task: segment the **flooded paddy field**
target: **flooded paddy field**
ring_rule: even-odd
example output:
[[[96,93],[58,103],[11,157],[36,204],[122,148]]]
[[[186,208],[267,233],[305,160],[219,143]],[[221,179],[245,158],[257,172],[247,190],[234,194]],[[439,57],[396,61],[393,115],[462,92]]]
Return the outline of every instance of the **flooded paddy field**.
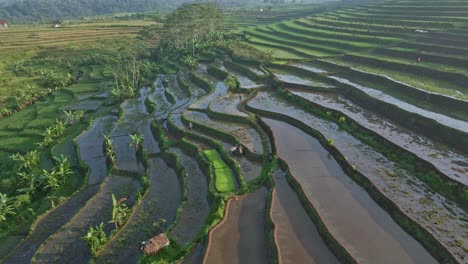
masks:
[[[211,118],[206,114],[202,112],[194,111],[189,111],[184,114],[188,120],[191,120],[197,123],[203,124],[210,127],[218,129],[225,132],[233,135],[243,144],[253,152],[259,154],[263,153],[263,144],[260,136],[258,132],[254,129],[246,125],[242,124],[235,124],[233,123],[215,120]]]
[[[341,112],[345,116],[355,121],[363,126],[375,132],[395,144],[411,152],[434,165],[440,171],[451,178],[468,186],[468,156],[452,151],[446,146],[410,131],[410,130],[403,128],[392,122],[360,107],[343,97],[336,95],[307,93],[294,91],[290,91],[294,94],[306,99],[312,103],[323,107]]]
[[[275,242],[278,249],[278,255],[279,263],[339,263],[335,256],[330,252],[309,216],[302,205],[295,192],[289,185],[286,179],[285,172],[281,170],[277,170],[273,175],[275,183],[270,214],[272,220],[275,225]]]
[[[275,137],[279,156],[287,162],[296,181],[300,184],[313,207],[315,208],[330,232],[337,241],[359,262],[377,263],[392,263],[396,261],[403,263],[421,262],[428,263],[436,263],[426,250],[395,223],[384,210],[380,208],[364,190],[343,172],[337,162],[330,157],[317,140],[296,128],[283,122],[266,119],[264,120],[271,128]]]
[[[149,182],[150,186],[147,194],[142,197],[142,202],[137,205],[133,214],[128,221],[128,223],[104,249],[96,258],[96,262],[101,263],[136,263],[141,255],[138,249],[138,242],[144,241],[162,232],[166,231],[168,226],[174,221],[180,204],[181,196],[181,185],[175,171],[166,164],[161,158],[150,160]],[[137,243],[128,243],[132,241]]]
[[[397,167],[381,155],[343,131],[335,124],[315,117],[307,112],[285,103],[263,92],[248,104],[253,108],[260,109],[288,116],[316,130],[327,139],[333,139],[333,144],[354,168],[370,180],[384,195],[388,197],[409,217],[421,225],[439,241],[454,255],[458,257],[463,257],[463,248],[454,241],[465,241],[466,231],[461,232],[457,230],[466,230],[464,222],[466,211],[455,204],[441,196],[432,192],[425,184],[407,172]]]
[[[264,263],[268,263],[264,216],[265,204],[267,193],[266,188],[262,188],[250,194],[240,197],[233,198],[228,201],[225,218],[220,224],[211,231],[208,244],[203,263]]]
[[[256,263],[468,263],[468,174],[467,67],[468,5],[462,1],[430,2],[407,0],[398,2],[350,3],[322,8],[322,4],[276,5],[258,10],[241,10],[240,27],[207,48],[203,44],[175,58],[156,46],[150,56],[137,58],[149,66],[136,75],[130,74],[130,58],[124,82],[118,79],[114,70],[118,65],[80,65],[70,85],[40,96],[22,106],[18,104],[20,97],[3,89],[0,100],[12,105],[0,110],[0,171],[9,177],[0,177],[1,209],[14,208],[5,227],[0,213],[0,263],[7,263]],[[155,255],[140,254],[139,246],[160,234],[166,235],[170,243]],[[31,78],[41,79],[47,74],[32,71],[19,60],[10,68],[27,71]],[[56,185],[50,175],[66,174],[68,163],[72,172]],[[29,86],[20,79],[11,86]],[[22,45],[33,40],[28,37],[21,41]],[[24,169],[37,163],[35,170]],[[101,59],[90,54],[88,60]],[[50,143],[46,138],[56,132]],[[8,84],[1,75],[0,84]],[[123,202],[128,210],[119,209]]]
[[[186,173],[187,193],[187,200],[182,207],[182,211],[178,223],[175,228],[171,230],[170,234],[180,246],[184,246],[192,241],[200,230],[208,215],[210,209],[210,205],[208,201],[208,177],[203,173],[194,159],[186,154],[181,149],[175,148],[171,148],[170,151],[179,157]]]
[[[112,218],[112,201],[111,197],[113,193],[118,197],[128,197],[128,204],[132,205],[139,187],[139,182],[130,177],[109,175],[102,184],[98,193],[86,203],[72,219],[59,231],[48,239],[40,248],[36,254],[35,258],[37,263],[50,263],[57,259],[61,259],[68,263],[81,263],[86,262],[92,257],[88,247],[82,237],[86,235],[88,226],[95,226],[101,223],[108,223]],[[109,229],[113,224],[106,224]]]

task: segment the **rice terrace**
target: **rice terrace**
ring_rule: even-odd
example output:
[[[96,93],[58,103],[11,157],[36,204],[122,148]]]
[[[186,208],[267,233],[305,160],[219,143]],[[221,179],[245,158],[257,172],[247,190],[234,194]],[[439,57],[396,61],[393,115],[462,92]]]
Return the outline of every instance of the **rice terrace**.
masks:
[[[468,263],[468,0],[264,0],[215,1],[111,0],[23,0],[0,0],[0,263],[347,263]]]

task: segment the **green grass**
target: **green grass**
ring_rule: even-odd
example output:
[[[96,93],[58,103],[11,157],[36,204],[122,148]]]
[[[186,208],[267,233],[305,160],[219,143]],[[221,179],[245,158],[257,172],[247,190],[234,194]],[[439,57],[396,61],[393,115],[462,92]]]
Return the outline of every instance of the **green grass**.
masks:
[[[216,150],[211,149],[209,150],[205,150],[204,153],[208,160],[212,163],[215,170],[215,184],[217,191],[222,193],[227,192],[233,192],[236,190],[236,186],[233,173],[231,169],[224,161]]]

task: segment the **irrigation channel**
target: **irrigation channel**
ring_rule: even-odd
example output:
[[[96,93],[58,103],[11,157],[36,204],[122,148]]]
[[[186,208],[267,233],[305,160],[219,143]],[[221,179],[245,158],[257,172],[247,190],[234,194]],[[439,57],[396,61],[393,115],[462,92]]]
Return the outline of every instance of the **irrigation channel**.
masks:
[[[176,73],[157,75],[153,86],[141,88],[135,98],[125,100],[115,109],[107,109],[104,103],[86,103],[97,95],[81,95],[69,108],[105,113],[96,117],[87,130],[76,138],[77,158],[88,167],[87,183],[70,198],[37,221],[32,231],[5,259],[5,263],[71,263],[137,263],[142,259],[137,244],[163,232],[170,238],[170,246],[160,252],[160,256],[186,263],[423,263],[452,262],[467,263],[466,248],[468,241],[466,204],[459,194],[449,193],[435,185],[420,172],[438,176],[441,183],[456,191],[465,190],[468,183],[468,153],[450,147],[448,142],[414,131],[412,127],[384,115],[346,93],[350,89],[357,89],[386,104],[392,104],[435,121],[445,128],[466,132],[466,122],[426,108],[406,107],[408,103],[375,89],[349,81],[343,76],[336,76],[319,62],[260,66],[231,61],[223,63],[216,61],[210,64],[200,64],[195,70],[181,69]],[[83,238],[90,228],[104,223],[104,232],[112,237],[93,255]],[[117,230],[112,221],[112,193],[118,198],[125,198],[130,211],[126,223]],[[213,72],[212,68],[229,73],[239,81],[239,90],[232,92]],[[110,162],[105,152],[104,135],[109,136],[115,152],[115,162]],[[142,150],[132,144],[131,135],[137,133],[143,136]],[[399,154],[409,157],[414,166],[402,166]],[[234,146],[242,146],[245,150],[243,154],[230,153]],[[377,148],[377,144],[384,144],[388,149]],[[292,68],[302,70],[296,75]],[[361,132],[373,138],[359,136]]]

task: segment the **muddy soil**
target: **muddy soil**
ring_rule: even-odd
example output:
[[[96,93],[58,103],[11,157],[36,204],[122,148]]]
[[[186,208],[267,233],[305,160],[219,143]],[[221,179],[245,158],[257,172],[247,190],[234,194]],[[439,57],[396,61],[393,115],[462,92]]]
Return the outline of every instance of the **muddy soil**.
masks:
[[[210,127],[218,129],[226,133],[231,134],[234,136],[243,144],[253,152],[259,154],[263,154],[263,144],[259,133],[254,129],[247,125],[243,124],[233,123],[215,120],[208,117],[205,113],[194,111],[186,111],[185,115],[187,119],[192,120],[197,123],[203,124]]]
[[[334,140],[333,144],[356,170],[369,179],[381,193],[391,200],[408,216],[427,230],[451,252],[460,259],[464,258],[465,253],[463,248],[468,242],[468,230],[464,219],[468,219],[467,213],[461,208],[438,194],[434,194],[427,186],[416,177],[400,169],[382,155],[343,131],[335,124],[318,118],[300,109],[289,105],[266,93],[262,93],[249,103],[249,106],[289,116],[318,131],[326,138]]]
[[[387,213],[374,202],[367,192],[349,178],[334,159],[330,157],[326,151],[315,138],[288,124],[275,120],[263,119],[271,128],[275,137],[279,156],[288,163],[294,178],[302,187],[306,196],[317,211],[333,237],[360,263],[437,263],[421,245],[407,234]]]
[[[171,148],[170,151],[178,156],[181,160],[181,162],[186,172],[187,194],[187,201],[183,204],[181,213],[178,224],[170,231],[170,236],[174,238],[177,243],[182,246],[185,246],[191,242],[197,235],[205,221],[210,209],[210,206],[208,200],[208,177],[202,172],[194,158],[187,155],[180,148]]]
[[[208,264],[213,263],[268,263],[269,261],[267,254],[267,250],[265,226],[265,203],[268,192],[266,188],[262,188],[254,192],[244,196],[230,199],[227,204],[225,219],[216,227],[211,231],[207,249],[204,259],[204,263]]]
[[[36,257],[36,263],[52,263],[59,259],[63,263],[87,263],[91,257],[91,252],[82,237],[85,236],[90,227],[98,225],[102,222],[105,224],[107,230],[112,228],[113,224],[108,223],[112,217],[112,202],[111,195],[114,194],[119,199],[123,197],[128,197],[127,203],[130,207],[134,202],[135,196],[139,186],[139,181],[130,177],[112,175],[106,178],[102,185],[101,190],[81,208],[79,212],[72,218],[70,222],[43,244]]]
[[[289,185],[282,170],[277,170],[273,175],[275,183],[270,215],[276,227],[274,235],[276,245],[278,249],[279,264],[310,263],[339,263],[335,256],[329,250],[317,230],[314,224],[303,207],[295,192]]]
[[[138,248],[138,243],[145,241],[158,234],[165,231],[172,224],[175,219],[181,199],[181,186],[175,171],[166,164],[161,158],[156,159],[151,159],[150,178],[150,186],[147,195],[142,198],[144,199],[136,209],[126,226],[102,252],[96,259],[96,263],[137,263],[140,256]],[[165,219],[164,223],[160,220]]]
[[[319,94],[299,92],[293,92],[293,93],[314,103],[321,106],[338,111],[365,127],[375,132],[395,144],[413,153],[422,159],[427,161],[434,165],[437,169],[449,177],[468,186],[468,156],[452,151],[449,148],[423,136],[414,133],[407,129],[403,128],[391,121],[381,117],[354,104],[342,96],[326,94]]]

